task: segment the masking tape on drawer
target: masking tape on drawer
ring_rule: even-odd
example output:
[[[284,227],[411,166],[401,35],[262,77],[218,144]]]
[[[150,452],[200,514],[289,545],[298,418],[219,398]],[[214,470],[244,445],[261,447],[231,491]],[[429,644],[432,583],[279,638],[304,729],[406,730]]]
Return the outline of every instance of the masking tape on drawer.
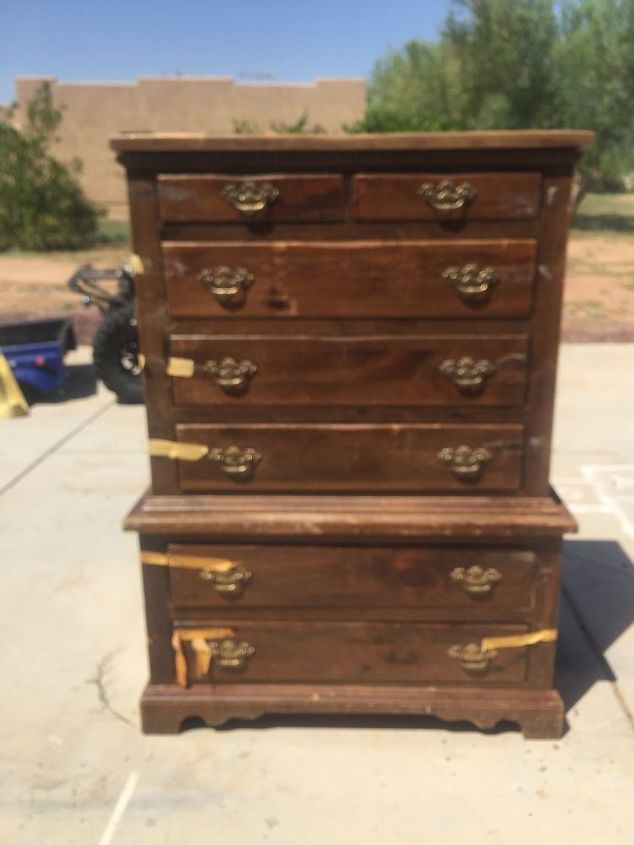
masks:
[[[191,359],[174,357],[170,357],[168,360],[166,370],[167,375],[174,377],[192,377],[195,373],[196,363]]]
[[[144,267],[143,262],[141,258],[138,254],[131,254],[129,259],[129,263],[135,275],[139,275],[144,273]]]
[[[544,629],[523,634],[482,638],[481,647],[483,651],[496,649],[511,648],[529,646],[544,642],[554,642],[557,638],[557,629]]]
[[[219,572],[224,572],[228,571],[235,565],[235,561],[230,559],[192,555],[168,554],[157,552],[145,551],[141,551],[140,556],[141,563],[150,565],[163,566],[172,566],[181,568],[200,569],[207,569]]]
[[[148,439],[148,451],[150,456],[189,461],[195,461],[199,460],[207,455],[209,451],[209,447],[199,444],[185,443],[160,439]]]
[[[196,677],[202,677],[209,672],[213,652],[208,640],[224,640],[234,636],[234,630],[230,628],[205,628],[201,629],[178,630],[173,633],[171,642],[175,655],[175,666],[176,682],[183,688],[187,687],[188,679],[188,669],[187,662],[183,647],[183,642],[190,642],[195,655]]]

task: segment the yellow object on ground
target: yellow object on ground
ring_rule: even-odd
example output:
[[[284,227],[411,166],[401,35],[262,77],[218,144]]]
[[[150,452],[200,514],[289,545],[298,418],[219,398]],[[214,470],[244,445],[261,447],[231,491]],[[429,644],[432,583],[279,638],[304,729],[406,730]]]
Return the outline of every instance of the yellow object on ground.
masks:
[[[0,419],[29,415],[30,411],[29,406],[14,376],[11,368],[4,355],[0,354]]]

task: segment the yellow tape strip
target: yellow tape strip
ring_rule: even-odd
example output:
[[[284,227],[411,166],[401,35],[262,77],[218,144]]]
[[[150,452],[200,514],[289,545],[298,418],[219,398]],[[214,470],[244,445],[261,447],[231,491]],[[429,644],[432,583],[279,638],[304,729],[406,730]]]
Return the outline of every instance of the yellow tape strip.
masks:
[[[235,565],[235,561],[224,558],[208,557],[193,555],[166,554],[157,552],[145,551],[140,551],[140,559],[143,564],[162,566],[167,566],[169,565],[181,568],[202,569],[209,569],[214,571],[223,572],[229,571]]]
[[[140,551],[140,560],[142,564],[165,566],[169,564],[169,559],[167,555],[158,552],[144,551]]]
[[[175,674],[177,684],[185,689],[188,685],[188,668],[186,656],[183,647],[183,642],[190,642],[195,653],[196,669],[196,678],[200,677],[208,673],[211,665],[212,650],[207,640],[220,640],[234,637],[234,630],[230,628],[206,628],[200,629],[177,630],[172,634],[171,644],[175,654]]]
[[[148,450],[151,457],[166,457],[172,459],[191,461],[198,461],[209,453],[209,447],[200,444],[184,443],[160,439],[150,439],[148,442]]]
[[[137,359],[140,370],[142,371],[145,369],[146,363],[146,358],[144,354],[142,353],[138,353]]]
[[[144,274],[144,266],[141,257],[137,254],[132,254],[129,259],[129,263],[132,268],[135,275]]]
[[[0,353],[0,419],[29,415],[30,411],[29,406],[16,380],[11,367],[4,355]]]
[[[482,650],[510,648],[528,646],[534,645],[543,642],[552,642],[557,640],[557,629],[544,629],[524,634],[482,638],[481,645]]]
[[[167,375],[175,377],[192,377],[195,372],[195,362],[190,359],[174,357],[170,357],[168,360],[166,370]]]
[[[203,677],[208,674],[211,666],[212,654],[212,649],[206,639],[202,638],[194,638],[191,643],[194,653],[196,677],[198,678]]]

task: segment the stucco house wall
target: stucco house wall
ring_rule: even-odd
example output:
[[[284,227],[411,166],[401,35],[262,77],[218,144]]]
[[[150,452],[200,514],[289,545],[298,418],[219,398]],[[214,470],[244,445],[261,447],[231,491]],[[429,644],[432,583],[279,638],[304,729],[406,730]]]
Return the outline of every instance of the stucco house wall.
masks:
[[[276,83],[237,83],[231,78],[201,78],[179,77],[142,78],[132,83],[67,83],[44,77],[18,77],[15,84],[17,104],[26,102],[42,82],[49,82],[56,106],[63,109],[64,114],[53,153],[65,163],[79,157],[83,164],[81,181],[88,196],[105,207],[113,217],[125,213],[126,201],[124,175],[108,145],[108,137],[121,131],[160,131],[232,133],[235,121],[247,121],[267,131],[272,121],[293,122],[308,111],[310,124],[319,124],[329,132],[340,131],[343,124],[359,119],[364,111],[366,99],[365,82],[360,79],[320,79],[308,84]]]

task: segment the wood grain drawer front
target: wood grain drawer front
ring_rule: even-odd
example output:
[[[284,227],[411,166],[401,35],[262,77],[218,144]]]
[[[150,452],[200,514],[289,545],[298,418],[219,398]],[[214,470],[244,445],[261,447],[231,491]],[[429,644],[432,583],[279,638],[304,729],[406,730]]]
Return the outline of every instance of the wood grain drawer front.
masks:
[[[520,406],[524,399],[527,356],[527,338],[470,336],[345,338],[335,337],[202,336],[174,335],[170,344],[172,355],[196,361],[194,377],[172,379],[174,401],[178,405],[239,404],[247,405],[424,406]]]
[[[354,191],[355,213],[358,219],[371,221],[408,220],[440,221],[533,219],[539,213],[541,178],[537,173],[503,173],[463,173],[365,174],[354,177]]]
[[[212,653],[202,668],[190,643],[184,645],[190,682],[335,682],[431,682],[497,685],[524,682],[527,674],[528,651],[527,647],[503,649],[477,654],[483,637],[522,633],[527,629],[516,625],[440,625],[413,623],[355,622],[281,622],[239,623],[214,620],[213,629],[225,635],[220,639],[199,637],[199,641],[206,641]],[[201,636],[205,629],[197,624]]]
[[[521,317],[530,314],[536,250],[535,240],[473,240],[381,242],[283,242],[263,244],[218,242],[212,245],[195,242],[163,242],[168,308],[173,317],[234,316],[315,317]]]
[[[179,460],[180,487],[183,491],[278,492],[415,492],[452,491],[456,492],[513,491],[520,488],[523,428],[518,425],[292,425],[283,424],[225,425],[181,424],[176,427],[178,441],[206,446],[208,454],[194,461]]]
[[[428,608],[486,613],[489,620],[495,612],[533,609],[536,578],[536,558],[533,552],[514,549],[419,547],[392,548],[254,545],[188,545],[169,546],[171,597],[175,607],[317,608],[336,607]]]
[[[340,175],[246,175],[159,175],[158,184],[159,212],[162,220],[177,222],[202,222],[206,221],[237,222],[249,224],[280,221],[309,222],[342,220],[344,216],[344,199],[343,180]]]

